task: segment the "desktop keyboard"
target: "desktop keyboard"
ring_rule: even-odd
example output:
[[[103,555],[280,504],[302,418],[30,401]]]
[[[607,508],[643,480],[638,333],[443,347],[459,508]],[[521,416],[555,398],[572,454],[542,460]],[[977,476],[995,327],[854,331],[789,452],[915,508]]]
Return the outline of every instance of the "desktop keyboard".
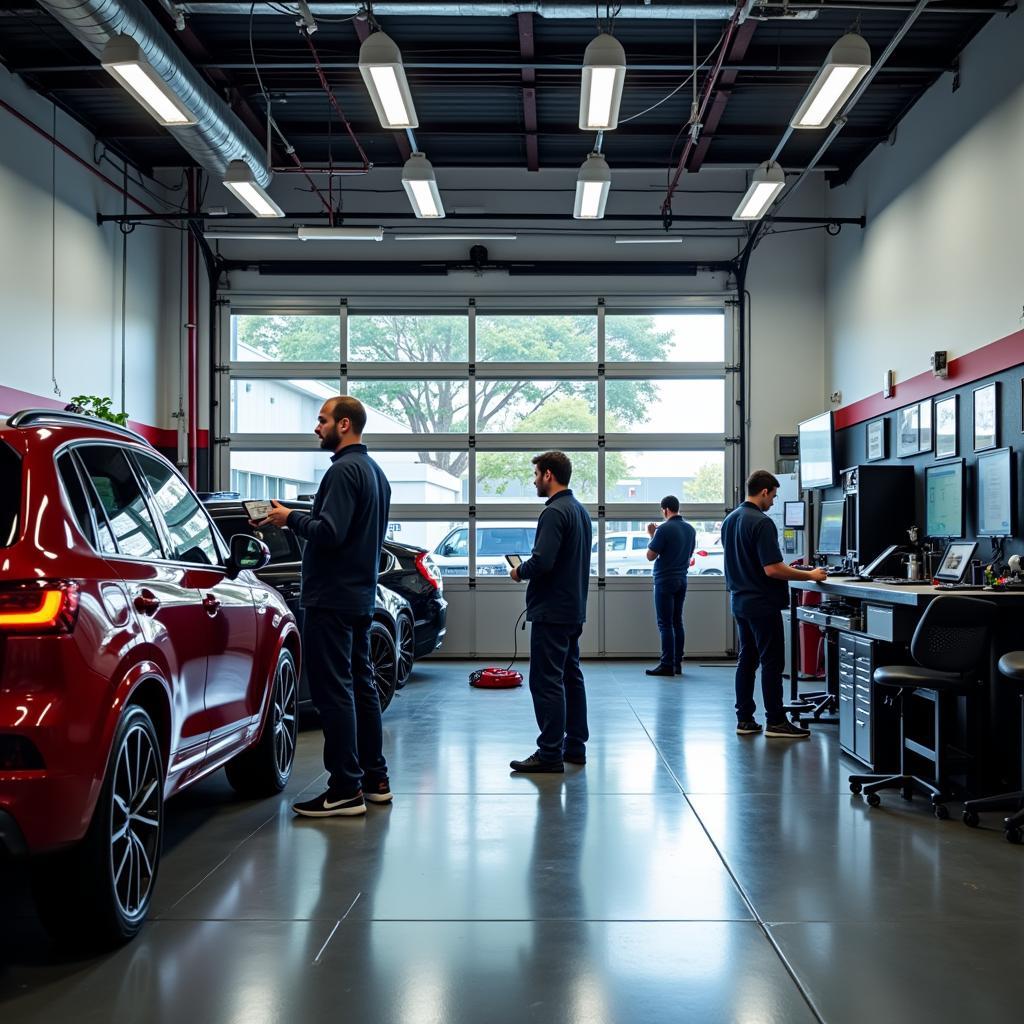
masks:
[[[904,586],[923,586],[927,585],[927,581],[921,580],[913,580],[902,577],[874,577],[871,582],[889,585]]]
[[[935,584],[934,589],[942,591],[979,591],[985,588],[981,584],[958,583],[949,583],[943,583]]]

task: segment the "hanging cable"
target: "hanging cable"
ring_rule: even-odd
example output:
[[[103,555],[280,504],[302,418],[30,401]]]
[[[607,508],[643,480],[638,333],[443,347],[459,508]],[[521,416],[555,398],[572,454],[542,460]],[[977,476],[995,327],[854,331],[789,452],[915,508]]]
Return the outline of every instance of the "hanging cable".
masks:
[[[56,153],[57,111],[56,104],[53,104],[53,118],[52,137],[54,141],[51,147],[51,377],[54,393],[58,397],[62,397],[62,392],[56,377],[56,335],[55,326],[56,304]]]
[[[126,411],[126,309],[127,283],[127,241],[128,235],[134,226],[122,223],[120,227],[122,236],[122,270],[121,293],[121,352],[120,359],[121,381],[120,410],[122,414]],[[125,192],[127,195],[127,188],[128,174],[126,165],[124,174],[125,186]],[[127,197],[123,202],[123,214],[127,216]]]

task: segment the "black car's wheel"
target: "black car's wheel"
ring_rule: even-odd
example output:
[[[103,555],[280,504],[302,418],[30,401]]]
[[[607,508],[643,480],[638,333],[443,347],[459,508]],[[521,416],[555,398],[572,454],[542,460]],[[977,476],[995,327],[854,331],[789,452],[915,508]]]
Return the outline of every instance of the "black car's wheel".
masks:
[[[398,649],[399,666],[398,679],[398,688],[404,687],[411,674],[415,658],[415,628],[411,619],[405,615],[400,615],[397,621],[397,632],[396,645]]]
[[[162,836],[164,773],[158,737],[149,715],[141,707],[128,705],[118,724],[106,776],[87,836],[74,850],[33,863],[33,889],[39,913],[48,930],[60,941],[100,948],[125,942],[136,935],[147,917],[160,862]]]
[[[370,657],[374,681],[377,690],[382,713],[389,706],[398,686],[399,672],[399,659],[398,650],[394,637],[383,623],[375,621],[371,624],[370,639]]]
[[[227,764],[226,772],[229,782],[239,795],[254,798],[273,795],[283,790],[291,774],[296,748],[298,724],[298,682],[293,655],[283,648],[278,657],[267,720],[259,742],[253,747],[240,754]]]

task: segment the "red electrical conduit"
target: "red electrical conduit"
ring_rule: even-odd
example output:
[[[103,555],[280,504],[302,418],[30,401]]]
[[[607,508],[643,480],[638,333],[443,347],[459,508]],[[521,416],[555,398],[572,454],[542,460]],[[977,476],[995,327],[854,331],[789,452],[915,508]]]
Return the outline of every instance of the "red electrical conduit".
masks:
[[[725,30],[712,73],[706,79],[697,117],[697,122],[702,124],[712,94],[731,44],[733,35],[739,23],[744,4],[739,2]],[[672,197],[678,185],[694,145],[692,132],[687,139],[674,175],[662,205],[662,215],[670,216]]]

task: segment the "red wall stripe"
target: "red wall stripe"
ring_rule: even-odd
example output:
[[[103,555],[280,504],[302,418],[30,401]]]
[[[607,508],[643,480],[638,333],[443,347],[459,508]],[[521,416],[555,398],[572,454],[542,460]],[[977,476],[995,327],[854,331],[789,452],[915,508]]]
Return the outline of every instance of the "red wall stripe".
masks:
[[[901,407],[929,398],[1024,363],[1024,330],[1023,330],[949,361],[949,376],[945,380],[935,377],[928,370],[894,386],[892,398],[883,398],[881,392],[836,410],[835,418],[836,429],[843,429],[896,410]]]
[[[26,408],[62,409],[68,404],[66,400],[48,396],[41,396],[0,385],[0,408],[10,414]],[[128,425],[156,447],[168,449],[177,449],[177,431],[173,429],[161,428],[131,420]],[[199,430],[198,444],[203,448],[208,447],[209,430]]]

